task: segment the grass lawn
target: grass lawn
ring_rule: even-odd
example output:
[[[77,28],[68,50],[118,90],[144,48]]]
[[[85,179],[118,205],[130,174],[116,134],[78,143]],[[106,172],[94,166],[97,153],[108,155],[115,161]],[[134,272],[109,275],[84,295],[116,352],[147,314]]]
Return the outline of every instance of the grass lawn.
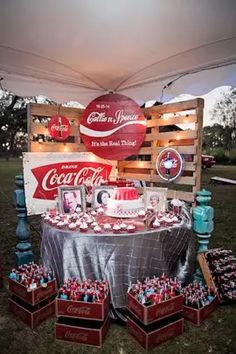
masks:
[[[34,330],[30,329],[14,316],[9,313],[7,302],[8,294],[5,281],[5,288],[0,290],[0,353],[23,354],[36,353],[79,353],[136,354],[145,352],[127,333],[126,328],[117,324],[112,324],[103,347],[99,349],[54,341],[54,327],[55,319],[48,320]],[[217,310],[204,323],[199,329],[185,321],[185,330],[183,335],[174,339],[151,351],[151,353],[180,354],[199,353],[236,353],[236,303],[219,306]],[[236,186],[224,185],[218,185],[214,186],[209,183],[212,176],[218,176],[227,178],[236,179],[236,166],[216,166],[211,169],[204,170],[202,176],[202,186],[212,192],[212,205],[215,210],[215,228],[210,243],[210,248],[222,246],[233,250],[236,256]],[[12,204],[12,193],[14,189],[14,176],[22,172],[21,160],[14,160],[6,161],[0,159],[0,249],[3,259],[4,274],[6,277],[10,269],[14,264],[14,254],[16,242],[15,230],[17,220],[16,213]],[[39,255],[39,235],[33,231],[31,239],[37,262]]]

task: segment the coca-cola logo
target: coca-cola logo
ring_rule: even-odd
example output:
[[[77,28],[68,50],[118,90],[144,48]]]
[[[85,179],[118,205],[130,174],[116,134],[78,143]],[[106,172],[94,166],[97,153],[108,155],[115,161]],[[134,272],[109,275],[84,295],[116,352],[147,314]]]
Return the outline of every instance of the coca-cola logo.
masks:
[[[169,328],[171,329],[164,330],[162,334],[160,334],[157,336],[156,337],[155,343],[157,344],[167,340],[168,339],[169,339],[175,335],[175,328]]]
[[[133,300],[129,299],[128,304],[128,305],[130,308],[131,309],[137,314],[140,316],[142,316],[142,309],[139,304],[138,306]]]
[[[162,305],[157,309],[155,313],[156,317],[161,316],[162,316],[169,313],[174,312],[175,308],[175,303],[173,302],[174,303],[163,305]]]
[[[183,160],[181,156],[178,151],[172,148],[167,148],[162,150],[160,154],[158,156],[156,162],[156,166],[157,172],[161,178],[167,181],[172,181],[176,179],[181,175],[183,168]]]
[[[68,339],[73,341],[84,342],[88,342],[88,334],[80,332],[72,332],[69,330],[67,331],[66,331],[65,335],[65,339]]]
[[[86,108],[83,114],[80,124],[80,132],[84,143],[88,150],[103,158],[114,160],[121,160],[138,152],[144,140],[146,129],[146,120],[141,109],[134,101],[127,97],[119,94],[108,94],[99,97],[92,101]]]
[[[57,140],[58,141],[63,141],[67,139],[70,134],[70,124],[69,120],[65,117],[60,115],[54,115],[48,124],[48,128],[49,132],[53,139]]]
[[[142,342],[144,339],[144,337],[141,331],[138,331],[135,327],[134,329],[133,325],[129,324],[129,332],[136,338],[140,341]]]
[[[51,303],[50,306],[45,309],[42,309],[37,315],[35,319],[35,324],[37,324],[43,320],[49,317],[54,314],[54,305],[53,303],[53,307]]]
[[[80,307],[74,307],[73,305],[69,305],[67,308],[67,313],[70,314],[74,314],[87,316],[91,314],[91,308],[89,307],[84,306]]]
[[[64,162],[47,165],[42,166],[34,168],[31,170],[33,174],[37,180],[38,184],[33,195],[33,198],[52,200],[54,200],[57,194],[57,189],[59,186],[66,185],[72,186],[83,185],[83,184],[91,186],[99,185],[108,179],[112,168],[112,166],[107,164],[87,161],[88,162],[76,162]]]

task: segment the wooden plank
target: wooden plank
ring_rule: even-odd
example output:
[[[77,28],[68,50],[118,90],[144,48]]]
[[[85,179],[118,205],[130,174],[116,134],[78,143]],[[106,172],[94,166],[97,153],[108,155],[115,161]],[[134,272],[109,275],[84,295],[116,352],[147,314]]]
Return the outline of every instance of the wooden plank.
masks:
[[[204,107],[204,100],[200,98],[197,98],[197,99],[167,104],[160,105],[147,108],[143,109],[145,116],[149,116],[153,114],[157,114],[174,113],[183,111],[196,109],[198,107]]]
[[[192,146],[170,146],[175,149],[181,154],[187,154],[192,155],[196,153],[196,145]],[[157,152],[160,153],[164,148],[162,147],[157,147]]]
[[[151,179],[149,174],[137,174],[121,172],[118,172],[119,176],[119,178],[123,178],[127,179],[138,180],[150,182]]]
[[[152,168],[152,162],[150,161],[118,161],[118,168],[136,168],[147,169]]]
[[[180,140],[162,140],[158,141],[158,146],[168,147],[177,146],[188,146],[195,145],[196,141],[197,140],[191,139],[182,139]]]
[[[166,132],[154,134],[150,134],[146,136],[149,137],[146,139],[145,137],[145,141],[150,141],[150,138],[152,138],[152,140],[172,140],[191,139],[196,139],[197,137],[197,132],[194,130],[188,130],[184,131],[180,131]]]
[[[55,114],[60,114],[66,116],[69,120],[69,118],[80,119],[84,109],[77,108],[65,107],[57,105],[37,104],[32,103],[30,104],[31,108],[31,115],[34,116],[34,115],[51,117]]]
[[[178,179],[174,181],[174,184],[180,184],[194,186],[195,184],[195,178],[193,177],[179,177]],[[167,183],[167,181],[165,182],[164,181],[162,178],[157,175],[154,175],[152,178],[152,182],[157,182],[161,183],[159,182],[166,183]]]
[[[167,194],[167,198],[172,199],[176,198],[181,200],[193,203],[195,199],[195,194],[191,192],[181,191],[174,190],[168,189]]]
[[[151,155],[152,151],[152,148],[150,147],[141,147],[139,151],[138,150],[138,155]]]
[[[195,114],[190,114],[192,115],[184,116],[174,116],[166,118],[159,118],[147,120],[147,127],[164,126],[174,125],[183,124],[195,123],[197,122],[197,118]]]
[[[85,144],[67,143],[53,142],[45,143],[47,142],[43,143],[33,142],[32,140],[31,145],[31,151],[34,152],[68,152],[83,152],[87,151],[84,145]]]
[[[196,165],[197,166],[196,171],[194,174],[194,176],[196,179],[196,184],[194,188],[193,187],[193,192],[195,192],[195,193],[201,189],[201,171],[202,151],[202,147],[203,127],[203,107],[198,107],[196,111],[197,116],[198,120],[197,119],[198,123],[196,125],[197,133],[198,131],[197,143],[197,147],[196,154],[197,158]]]
[[[211,273],[206,260],[205,255],[204,253],[199,253],[197,257],[200,267],[204,277],[205,281],[209,288],[210,288],[217,293],[217,288],[215,284]]]

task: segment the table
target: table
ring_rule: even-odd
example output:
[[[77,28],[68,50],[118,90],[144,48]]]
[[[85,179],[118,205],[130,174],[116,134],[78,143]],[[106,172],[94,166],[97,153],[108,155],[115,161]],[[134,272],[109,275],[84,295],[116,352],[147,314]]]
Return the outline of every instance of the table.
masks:
[[[72,232],[59,229],[42,222],[41,258],[44,266],[53,269],[60,284],[70,277],[77,277],[81,280],[86,279],[108,279],[111,292],[111,301],[115,309],[125,307],[126,303],[126,293],[129,284],[138,280],[142,280],[146,277],[158,276],[164,273],[174,277],[176,276],[182,281],[187,281],[194,271],[196,263],[196,250],[195,237],[191,229],[187,226],[173,227],[169,229],[163,228],[157,231],[145,231],[132,234],[99,234]]]

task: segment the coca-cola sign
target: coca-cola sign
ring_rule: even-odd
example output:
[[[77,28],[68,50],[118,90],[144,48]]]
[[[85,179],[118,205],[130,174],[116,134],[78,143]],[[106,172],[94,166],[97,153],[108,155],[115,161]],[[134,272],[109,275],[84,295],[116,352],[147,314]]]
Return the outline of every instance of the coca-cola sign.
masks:
[[[57,201],[58,187],[66,186],[75,187],[82,185],[86,185],[88,190],[93,186],[99,185],[109,179],[115,179],[117,176],[117,161],[110,161],[102,159],[89,152],[57,153],[36,153],[28,152],[23,154],[24,186],[27,211],[27,215],[34,215],[43,213],[48,209],[54,209],[57,205]]]
[[[157,172],[161,178],[169,182],[170,182],[178,178],[181,174],[183,170],[183,159],[177,150],[176,150],[172,148],[166,148],[161,151],[157,158],[156,162],[156,166]]]
[[[69,137],[70,133],[70,124],[69,120],[65,117],[60,115],[54,115],[51,119],[48,124],[48,128],[49,132],[53,139],[54,139],[57,141],[63,141],[67,139]]]
[[[137,154],[144,140],[146,129],[146,119],[140,107],[131,99],[123,95],[117,94],[106,94],[95,99],[87,106],[83,114],[80,124],[80,132],[84,143],[87,149],[100,157],[112,160],[122,160],[131,155]]]
[[[73,161],[69,162],[65,162],[46,165],[42,166],[32,169],[32,173],[37,180],[38,184],[33,196],[33,198],[54,200],[57,195],[57,189],[59,186],[70,185],[68,186],[87,185],[92,186],[99,185],[103,182],[107,180],[110,174],[112,166],[104,164],[93,162],[82,162]]]

